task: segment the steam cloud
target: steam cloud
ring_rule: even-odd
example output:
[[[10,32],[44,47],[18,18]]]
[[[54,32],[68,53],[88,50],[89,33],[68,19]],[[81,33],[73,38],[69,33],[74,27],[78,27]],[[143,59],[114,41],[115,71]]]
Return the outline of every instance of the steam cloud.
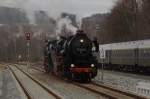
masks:
[[[82,17],[89,16],[89,14],[100,13],[105,13],[109,11],[111,11],[110,10],[117,0],[42,0],[44,1],[38,0],[0,0],[0,5],[2,6],[6,6],[11,7],[20,8],[26,11],[27,12],[30,19],[30,21],[35,21],[32,19],[34,19],[33,15],[33,11],[38,10],[43,10],[47,12],[48,12],[49,15],[54,18],[57,19],[57,18],[60,14],[60,13],[64,12],[73,13],[77,15],[78,15],[79,19]]]
[[[63,7],[62,3],[63,5],[63,0],[46,0],[42,1],[38,0],[2,0],[4,1],[0,1],[0,5],[3,6],[11,7],[16,8],[20,8],[21,10],[25,10],[29,18],[31,23],[34,23],[35,19],[34,21],[34,11],[42,10],[48,12],[48,15],[56,19],[57,19],[57,18],[63,11]]]
[[[90,14],[102,12],[103,13],[108,11],[108,9],[110,9],[113,4],[114,1],[118,1],[116,0],[92,0],[94,1],[88,0],[84,1],[80,0],[42,0],[44,1],[38,0],[0,0],[0,6],[4,6],[16,8],[20,8],[20,10],[22,10],[26,11],[28,17],[30,21],[30,23],[34,24],[35,22],[34,15],[34,11],[42,10],[46,12],[47,12],[48,15],[53,18],[57,21],[57,27],[56,34],[54,35],[58,36],[61,32],[63,26],[65,25],[67,29],[73,33],[78,29],[72,25],[70,19],[66,17],[64,18],[59,18],[59,17],[62,12],[73,13],[77,15],[78,15],[78,20],[77,18],[78,23],[82,23],[80,22],[80,18],[84,16],[85,14],[87,17],[87,13],[88,15]],[[34,37],[39,36],[42,31],[43,30],[39,30],[34,36]],[[22,35],[18,34],[18,37]]]
[[[58,22],[57,23],[57,29],[56,32],[58,37],[59,33],[60,35],[64,25],[66,29],[72,33],[73,33],[74,35],[77,30],[77,28],[71,24],[71,20],[67,17],[63,18],[60,18]]]

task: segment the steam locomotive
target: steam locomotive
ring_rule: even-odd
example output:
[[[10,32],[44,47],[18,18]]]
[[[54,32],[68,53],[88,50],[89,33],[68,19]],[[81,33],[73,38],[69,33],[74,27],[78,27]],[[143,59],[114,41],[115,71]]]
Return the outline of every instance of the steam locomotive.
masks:
[[[96,40],[92,42],[82,30],[78,30],[76,34],[66,38],[65,37],[61,37],[60,40],[55,40],[47,42],[46,46],[45,50],[46,49],[44,65],[46,73],[47,72],[51,72],[56,75],[60,77],[64,77],[69,79],[72,80],[91,81],[91,79],[95,77],[97,74],[97,67],[98,61],[94,55],[93,54],[94,51],[98,51],[98,45]]]

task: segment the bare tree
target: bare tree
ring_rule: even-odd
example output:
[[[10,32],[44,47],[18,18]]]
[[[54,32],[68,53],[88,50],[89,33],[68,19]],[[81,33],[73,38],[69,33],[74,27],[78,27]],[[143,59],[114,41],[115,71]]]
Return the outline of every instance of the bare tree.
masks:
[[[138,8],[137,9],[138,5],[136,1],[137,0],[120,0],[122,1],[118,1],[118,2],[114,8],[112,10],[110,15],[108,16],[106,26],[105,24],[105,29],[108,37],[110,41],[118,42],[120,41],[124,41],[133,40],[137,39],[137,36],[134,34],[137,33],[137,24],[138,16],[137,18],[138,10],[137,12]]]
[[[141,0],[143,1],[142,4],[142,8],[140,16],[141,16],[140,24],[139,28],[140,26],[140,31],[143,36],[143,38],[148,39],[150,38],[150,27],[149,29],[150,25],[150,0]]]

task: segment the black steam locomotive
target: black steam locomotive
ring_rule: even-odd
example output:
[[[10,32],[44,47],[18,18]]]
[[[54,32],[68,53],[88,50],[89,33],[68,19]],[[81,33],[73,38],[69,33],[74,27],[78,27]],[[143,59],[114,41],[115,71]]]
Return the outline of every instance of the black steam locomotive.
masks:
[[[60,40],[55,40],[47,42],[46,52],[45,57],[45,63],[44,61],[45,71],[48,72],[53,72],[54,74],[59,76],[62,77],[62,76],[72,80],[78,80],[89,81],[97,75],[97,64],[98,62],[96,58],[93,54],[92,48],[95,48],[95,51],[98,51],[98,45],[96,41],[92,42],[83,31],[79,30],[78,30],[76,34],[67,38],[61,37]]]

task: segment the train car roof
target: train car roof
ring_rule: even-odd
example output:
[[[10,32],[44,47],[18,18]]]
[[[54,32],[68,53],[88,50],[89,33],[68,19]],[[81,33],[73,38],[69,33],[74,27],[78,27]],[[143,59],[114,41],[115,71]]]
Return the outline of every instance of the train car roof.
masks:
[[[102,48],[106,50],[112,50],[115,49],[113,50],[117,49],[115,50],[120,49],[120,50],[123,49],[130,49],[143,48],[150,48],[150,40],[139,40],[137,41],[124,42],[118,43],[105,44],[99,45],[99,48],[102,49]]]

